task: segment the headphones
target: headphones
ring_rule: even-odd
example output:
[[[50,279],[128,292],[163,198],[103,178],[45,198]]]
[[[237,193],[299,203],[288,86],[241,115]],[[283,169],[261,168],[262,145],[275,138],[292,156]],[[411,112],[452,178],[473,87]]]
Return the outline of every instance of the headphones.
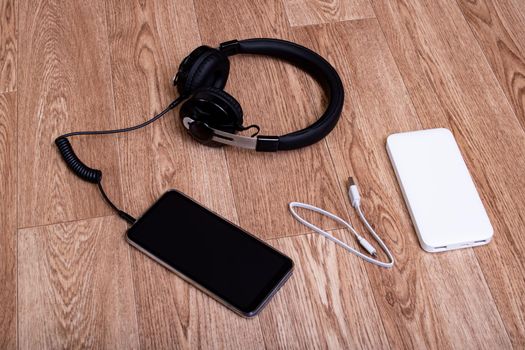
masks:
[[[271,152],[282,150],[291,150],[308,146],[320,140],[332,131],[340,117],[344,100],[344,89],[338,73],[323,57],[303,46],[285,40],[261,38],[261,39],[234,40],[221,43],[218,49],[207,46],[201,46],[192,51],[181,63],[173,82],[182,98],[187,98],[180,108],[180,118],[182,123],[192,137],[199,142],[208,146],[218,147],[224,144],[259,151]],[[240,103],[232,96],[223,90],[226,84],[230,69],[229,57],[237,54],[252,54],[269,56],[284,60],[299,67],[311,75],[320,83],[329,99],[328,107],[315,123],[304,129],[281,136],[265,136],[259,135],[255,137],[236,135],[237,132],[254,127],[260,129],[255,125],[243,127],[243,112]]]
[[[323,58],[314,52],[300,45],[287,41],[275,39],[249,39],[239,41],[235,40],[222,43],[217,49],[206,46],[200,46],[190,53],[181,63],[173,81],[180,95],[162,111],[150,119],[140,124],[120,129],[91,131],[77,131],[61,135],[54,140],[58,150],[68,167],[81,179],[96,184],[106,202],[125,220],[132,224],[136,220],[132,216],[120,209],[109,199],[102,186],[102,173],[99,169],[91,168],[81,161],[75,153],[69,141],[69,137],[85,135],[102,135],[129,132],[142,128],[154,122],[183,102],[180,111],[180,117],[183,124],[193,138],[206,145],[216,147],[225,144],[258,151],[272,152],[280,150],[290,150],[308,146],[324,138],[335,126],[340,116],[344,100],[344,90],[340,77],[332,66]],[[281,136],[264,136],[255,134],[250,137],[238,135],[235,133],[255,127],[259,131],[258,125],[243,127],[243,111],[236,99],[224,91],[230,68],[229,57],[240,53],[270,56],[288,61],[309,73],[320,83],[329,99],[328,105],[322,116],[313,124],[304,129]]]

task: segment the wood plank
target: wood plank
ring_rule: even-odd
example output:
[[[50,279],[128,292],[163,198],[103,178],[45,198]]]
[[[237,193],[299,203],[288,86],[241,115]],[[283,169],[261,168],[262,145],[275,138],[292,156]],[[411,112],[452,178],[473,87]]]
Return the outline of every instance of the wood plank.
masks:
[[[16,88],[16,71],[17,49],[17,40],[16,36],[17,24],[17,0],[0,0],[0,93],[3,92],[14,91]]]
[[[321,0],[283,0],[287,16],[291,26],[300,26],[360,19],[369,18],[374,17],[374,12],[368,0],[331,0],[327,1]]]
[[[104,5],[102,0],[86,2],[64,2],[52,0],[39,1],[23,0],[19,4],[20,9],[19,30],[20,36],[19,57],[18,86],[19,92],[19,113],[20,119],[18,137],[23,141],[18,144],[20,184],[23,190],[19,195],[19,226],[25,227],[98,216],[110,213],[111,209],[102,201],[96,187],[79,179],[69,171],[57,152],[54,141],[57,136],[68,131],[107,129],[115,126],[114,119]],[[117,143],[114,136],[80,137],[70,139],[80,159],[90,166],[101,169],[105,175],[104,182],[112,199],[120,203],[120,187],[118,179]]]
[[[18,257],[19,303],[19,340],[21,349],[92,348],[131,349],[139,347],[138,334],[129,253],[130,248],[124,239],[123,234],[126,227],[123,221],[115,216],[92,219],[20,230],[18,235],[19,253]]]
[[[397,262],[393,270],[386,271],[371,265],[366,265],[372,288],[390,344],[395,348],[447,348],[456,346],[462,348],[511,346],[506,332],[473,251],[462,251],[439,256],[426,253],[420,248],[385,149],[385,140],[390,133],[422,128],[376,19],[299,29],[295,31],[298,41],[312,45],[319,52],[326,54],[334,49],[330,38],[345,37],[345,43],[333,53],[336,67],[342,75],[352,102],[345,105],[343,127],[338,129],[327,138],[338,174],[341,190],[346,192],[348,175],[353,174],[360,185],[364,209],[371,221],[379,230],[394,253]],[[469,300],[472,290],[476,290],[478,300]],[[469,319],[468,325],[460,321]]]
[[[295,261],[294,274],[260,316],[267,348],[273,349],[280,348],[302,349],[307,348],[322,348],[345,349],[360,348],[377,349],[390,348],[374,298],[363,261],[317,234],[309,234],[300,236],[283,238],[270,241],[273,246],[287,254]],[[342,230],[332,232],[335,236],[351,241],[352,235]]]
[[[0,94],[0,192],[3,198],[0,204],[0,287],[0,311],[0,348],[5,349],[17,348],[17,336],[16,295],[17,291],[16,260],[17,247],[16,243],[17,211],[16,204],[17,182],[16,159],[16,129],[17,125],[16,108],[16,93]]]
[[[525,42],[525,31],[521,33],[514,33],[525,24],[525,6],[516,4],[508,0],[499,1],[483,0],[475,2],[460,0],[458,3],[475,36],[482,48],[499,82],[512,106],[521,125],[525,130]]]
[[[500,17],[503,19],[506,26],[516,39],[516,41],[523,51],[525,44],[525,29],[523,25],[525,18],[525,8],[523,2],[520,0],[510,0],[509,4],[503,1],[499,1],[496,5],[498,5],[498,9],[501,13]]]
[[[474,250],[513,345],[519,348],[525,344],[525,302],[522,297],[525,290],[525,280],[522,275],[525,270],[525,244],[521,238],[524,232],[525,217],[521,214],[525,209],[525,179],[521,175],[525,170],[525,134],[511,108],[459,8],[456,3],[427,1],[389,2],[377,0],[372,2],[379,21],[415,106],[423,127],[449,127],[456,137],[495,229],[494,241],[485,247]]]
[[[139,122],[164,108],[177,94],[170,82],[181,60],[194,48],[201,44],[192,2],[180,0],[149,3],[136,3],[131,6],[119,1],[107,1],[107,13],[117,116],[120,125],[124,125]],[[180,122],[177,111],[146,129],[119,138],[125,207],[137,216],[153,203],[160,194],[171,188],[179,189],[208,207],[233,221],[238,222],[224,151],[203,147],[187,136]],[[264,346],[258,320],[244,320],[141,253],[134,250],[132,256],[141,347],[150,348],[257,348]]]
[[[336,184],[335,171],[325,141],[301,150],[275,153],[258,153],[232,148],[225,148],[240,225],[260,237],[269,238],[288,236],[306,232],[305,228],[294,220],[289,213],[287,204],[292,201],[302,201],[320,206],[346,217],[346,213],[341,210],[343,200]],[[282,135],[305,127],[314,122],[324,109],[324,98],[320,91],[313,94],[308,87],[313,79],[289,64],[274,59],[252,56],[239,56],[231,59],[230,79],[225,89],[243,105],[246,125],[254,123],[261,125],[261,133],[267,135]],[[216,46],[222,41],[238,38],[263,37],[293,38],[281,3],[269,1],[254,2],[245,0],[228,3],[219,3],[204,1],[195,1],[200,31],[203,42]],[[308,213],[306,218],[328,229],[340,227],[332,221]]]

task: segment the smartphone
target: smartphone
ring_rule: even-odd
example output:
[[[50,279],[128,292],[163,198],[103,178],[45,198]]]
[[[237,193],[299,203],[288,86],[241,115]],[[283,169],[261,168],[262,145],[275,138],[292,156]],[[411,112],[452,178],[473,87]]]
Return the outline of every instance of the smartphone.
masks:
[[[239,227],[202,206],[179,191],[173,190],[167,192],[143,214],[127,232],[127,239],[130,244],[212,297],[239,314],[246,317],[255,316],[291,275],[294,265],[292,260],[288,257]]]

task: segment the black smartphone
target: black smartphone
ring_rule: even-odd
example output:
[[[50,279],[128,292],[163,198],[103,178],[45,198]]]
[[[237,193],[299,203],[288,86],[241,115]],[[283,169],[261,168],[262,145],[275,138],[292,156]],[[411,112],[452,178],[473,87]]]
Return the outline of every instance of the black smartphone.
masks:
[[[167,192],[148,210],[143,214],[127,232],[128,242],[187,281],[200,289],[242,316],[248,317],[255,316],[290,276],[294,265],[291,259],[249,233],[204,207],[180,192],[173,190]]]

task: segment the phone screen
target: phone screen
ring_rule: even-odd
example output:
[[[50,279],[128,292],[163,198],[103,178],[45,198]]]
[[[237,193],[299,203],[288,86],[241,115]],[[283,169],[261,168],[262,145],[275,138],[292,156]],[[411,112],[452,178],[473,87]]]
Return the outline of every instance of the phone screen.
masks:
[[[177,191],[167,191],[128,231],[127,236],[131,244],[137,247],[197,284],[203,290],[246,316],[253,316],[289,276],[293,268],[293,261],[289,258],[245,231],[215,214]]]

